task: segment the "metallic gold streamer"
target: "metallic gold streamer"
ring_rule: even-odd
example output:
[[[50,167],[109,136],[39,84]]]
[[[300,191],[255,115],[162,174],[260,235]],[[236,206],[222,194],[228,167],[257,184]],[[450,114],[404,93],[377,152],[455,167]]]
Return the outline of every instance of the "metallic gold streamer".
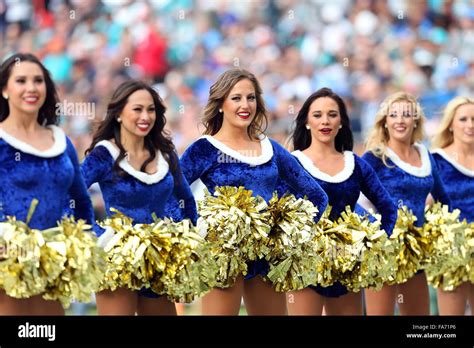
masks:
[[[312,284],[326,287],[331,285],[339,279],[339,274],[350,270],[354,267],[355,262],[352,253],[351,245],[353,242],[353,237],[350,231],[346,229],[345,225],[340,224],[336,221],[332,221],[329,217],[332,209],[329,205],[316,225],[315,243],[316,247],[315,252],[317,256],[316,269],[316,277]]]
[[[43,292],[47,284],[57,278],[64,268],[66,249],[64,236],[59,235],[53,239],[45,240],[41,231],[35,229],[31,229],[28,224],[33,214],[38,201],[33,199],[29,210],[26,222],[17,221],[15,217],[7,217],[7,221],[0,223],[0,247],[2,250],[2,257],[0,257],[0,285],[5,291],[7,295],[16,298],[28,298]]]
[[[63,240],[66,246],[65,261],[64,267],[59,275],[53,281],[49,281],[42,298],[49,300],[59,300],[66,309],[72,301],[90,302],[92,293],[97,292],[105,271],[105,254],[102,248],[98,247],[97,242],[97,238],[91,229],[91,226],[86,224],[84,220],[75,221],[74,217],[64,217],[57,227],[42,231],[44,237],[47,243],[52,243],[59,239]]]
[[[286,194],[279,198],[275,192],[272,198],[269,202],[268,210],[272,218],[271,222],[273,227],[268,237],[267,246],[269,251],[265,258],[270,261],[270,270],[265,278],[272,282],[276,291],[283,292],[298,290],[302,289],[308,286],[316,276],[314,266],[318,257],[314,254],[315,245],[314,247],[315,227],[314,218],[319,210],[309,201],[305,199],[298,199],[293,195]]]
[[[409,279],[414,276],[417,271],[421,269],[423,260],[428,256],[432,248],[430,236],[426,234],[423,228],[415,226],[414,223],[417,219],[415,215],[405,206],[398,209],[398,216],[394,230],[390,237],[390,241],[395,250],[397,267],[395,278],[393,281],[388,282],[388,284],[400,284],[405,282]]]
[[[472,231],[466,221],[459,221],[460,210],[456,209],[450,213],[448,206],[438,202],[429,207],[425,207],[425,219],[424,230],[426,234],[430,235],[432,242],[429,255],[424,259],[424,266],[427,276],[428,282],[436,288],[440,287],[446,291],[451,291],[461,284],[469,280],[468,268],[472,260],[472,249],[469,245],[469,240],[472,234]]]
[[[265,211],[267,204],[260,196],[253,197],[251,191],[241,187],[226,187],[216,187],[213,196],[206,189],[204,200],[198,202],[199,214],[208,226],[208,233],[205,239],[212,244],[213,257],[218,267],[217,278],[217,286],[223,288],[233,285],[238,275],[247,273],[247,266],[246,261],[265,257],[268,252],[265,242],[271,229],[269,222],[271,213]]]
[[[295,195],[286,194],[279,198],[276,192],[275,192],[269,202],[268,211],[271,215],[271,225],[273,226],[269,235],[267,245],[269,251],[266,256],[266,259],[272,261],[285,259],[289,256],[295,254],[296,250],[300,248],[302,244],[308,243],[314,236],[314,219],[319,210],[308,199],[296,199]]]
[[[100,286],[100,290],[108,289],[113,290],[119,287],[134,290],[139,290],[142,288],[149,288],[151,279],[164,268],[164,264],[147,264],[145,254],[151,242],[150,240],[149,229],[143,228],[139,224],[133,225],[134,220],[115,209],[111,208],[114,215],[99,223],[101,227],[106,228],[107,240],[103,242],[99,239],[103,245],[106,256],[106,270]],[[147,259],[154,263],[155,258],[151,257]]]
[[[199,234],[197,229],[188,219],[178,222],[168,219],[159,219],[153,214],[154,222],[150,224],[133,224],[133,220],[114,209],[115,215],[104,221],[103,226],[112,230],[101,242],[108,255],[108,267],[102,288],[108,288],[113,290],[118,287],[123,287],[135,290],[143,288],[149,288],[157,294],[167,296],[170,300],[180,302],[192,302],[195,298],[203,295],[212,289],[216,283],[217,264],[211,254],[211,243],[206,242]]]
[[[469,225],[467,240],[468,240],[467,244],[468,244],[470,256],[470,261],[468,265],[466,266],[468,275],[469,282],[474,285],[474,222],[471,222]]]
[[[211,254],[210,245],[197,233],[197,229],[187,219],[177,223],[167,219],[163,220],[156,219],[154,224],[150,225],[151,244],[147,251],[147,258],[152,259],[154,264],[160,265],[161,273],[151,280],[151,287],[154,292],[166,295],[170,300],[178,302],[190,302],[210,291],[216,284],[215,278],[217,271],[217,267]]]
[[[353,265],[351,269],[340,272],[338,276],[340,282],[353,292],[357,292],[364,288],[372,288],[379,290],[382,288],[383,284],[394,279],[396,267],[396,258],[393,247],[389,241],[386,232],[380,229],[380,220],[371,223],[367,216],[361,216],[352,211],[348,205],[337,221],[338,226],[344,226],[346,231],[349,231],[352,235],[352,243],[348,249],[351,255]]]

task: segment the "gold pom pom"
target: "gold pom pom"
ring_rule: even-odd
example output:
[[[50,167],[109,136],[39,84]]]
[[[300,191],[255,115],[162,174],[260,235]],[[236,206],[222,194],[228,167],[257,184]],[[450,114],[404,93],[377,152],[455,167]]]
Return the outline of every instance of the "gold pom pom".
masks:
[[[208,233],[205,239],[212,243],[212,253],[219,270],[217,274],[217,286],[223,288],[233,285],[237,276],[248,273],[246,261],[265,257],[269,250],[265,244],[271,227],[269,223],[270,215],[266,210],[267,204],[261,197],[253,197],[251,191],[241,187],[216,187],[213,197],[206,189],[204,200],[198,202],[199,214],[208,226]]]
[[[142,288],[149,288],[151,279],[164,268],[164,264],[159,257],[155,258],[149,253],[145,255],[150,243],[149,229],[141,228],[140,224],[132,225],[134,220],[115,209],[109,209],[116,214],[102,221],[99,225],[106,230],[99,238],[99,245],[103,246],[106,256],[106,269],[105,274],[100,286],[100,290],[108,289],[113,290],[119,287],[134,290],[139,290]],[[157,259],[159,263],[154,263]]]
[[[417,218],[406,206],[398,209],[398,216],[395,227],[391,236],[390,241],[394,248],[396,256],[397,269],[395,279],[387,284],[400,284],[405,282],[409,279],[414,276],[417,271],[421,269],[422,261],[429,255],[431,248],[431,239],[422,228],[414,225]]]
[[[466,238],[468,242],[467,243],[469,249],[470,257],[470,261],[468,265],[466,266],[468,275],[468,278],[471,283],[474,284],[474,222],[473,222],[469,224],[469,229],[467,229],[468,236]]]
[[[15,217],[7,217],[7,222],[0,223],[0,248],[3,251],[0,257],[0,285],[5,291],[7,295],[16,298],[27,298],[42,293],[48,283],[55,280],[64,268],[66,249],[64,236],[58,236],[55,240],[51,240],[46,241],[40,231],[36,229],[31,229],[28,224],[33,214],[38,201],[34,199],[31,204],[26,221],[27,222],[17,221]]]
[[[276,191],[268,204],[268,211],[271,216],[271,221],[272,229],[268,236],[268,241],[267,246],[269,250],[266,259],[270,261],[282,260],[295,253],[304,244],[309,242],[314,236],[314,219],[319,210],[311,202],[306,199],[296,199],[295,195],[286,194],[278,198]]]
[[[316,248],[315,251],[317,258],[315,266],[316,277],[312,284],[326,287],[330,286],[339,279],[339,275],[344,272],[351,270],[354,266],[355,262],[354,257],[352,253],[351,246],[353,242],[353,237],[351,231],[346,229],[345,225],[341,224],[337,221],[332,221],[329,217],[332,209],[329,205],[315,227],[316,231],[314,240]]]
[[[74,217],[64,217],[57,227],[48,229],[42,232],[47,243],[52,243],[57,241],[58,239],[63,240],[66,246],[66,258],[63,269],[56,279],[49,281],[42,298],[49,300],[59,300],[66,309],[70,304],[74,300],[82,302],[90,302],[92,294],[97,291],[105,271],[105,254],[102,248],[97,245],[97,238],[91,230],[91,226],[86,224],[83,220],[75,221]]]
[[[210,245],[198,233],[196,229],[188,219],[180,222],[174,222],[168,219],[163,220],[155,219],[155,223],[146,227],[150,229],[151,244],[146,253],[148,259],[153,260],[153,264],[158,265],[160,272],[150,281],[152,290],[159,294],[165,294],[170,300],[178,302],[190,302],[208,292],[216,285],[215,276],[217,272],[217,267],[211,254]]]
[[[309,201],[305,199],[298,199],[293,195],[286,194],[279,198],[275,192],[272,198],[269,202],[268,210],[271,215],[271,219],[272,229],[268,237],[267,245],[269,250],[266,259],[270,261],[270,270],[265,278],[271,281],[274,285],[276,291],[284,292],[298,290],[302,289],[311,284],[315,277],[315,273],[314,266],[316,262],[314,239],[316,231],[314,227],[314,218],[319,210]]]
[[[217,266],[210,250],[211,246],[199,235],[197,230],[188,219],[179,222],[175,222],[169,219],[159,219],[153,214],[154,222],[150,224],[139,224],[133,225],[133,220],[116,210],[110,209],[116,213],[103,222],[108,234],[100,242],[107,252],[108,266],[102,286],[113,290],[118,287],[123,287],[135,290],[150,288],[159,295],[166,295],[171,301],[186,302],[192,302],[195,298],[203,295],[215,286],[215,276],[217,272]]]
[[[469,280],[468,268],[472,261],[471,248],[468,244],[472,234],[471,226],[465,221],[459,221],[460,210],[456,209],[452,212],[449,211],[449,207],[440,203],[436,203],[430,207],[425,207],[425,219],[424,230],[427,235],[429,235],[432,241],[430,253],[424,260],[424,267],[426,271],[428,282],[436,288],[439,287],[446,291],[451,291],[461,284]]]
[[[348,205],[345,212],[343,212],[337,222],[338,226],[345,226],[345,230],[350,232],[352,236],[352,243],[348,249],[352,257],[353,267],[339,273],[338,277],[341,283],[347,287],[350,291],[357,292],[364,288],[372,288],[379,290],[382,288],[383,284],[394,279],[394,275],[396,268],[396,261],[393,247],[390,243],[387,235],[384,231],[380,229],[380,220],[378,219],[374,222],[370,222],[367,216],[361,216],[354,212],[353,213]]]

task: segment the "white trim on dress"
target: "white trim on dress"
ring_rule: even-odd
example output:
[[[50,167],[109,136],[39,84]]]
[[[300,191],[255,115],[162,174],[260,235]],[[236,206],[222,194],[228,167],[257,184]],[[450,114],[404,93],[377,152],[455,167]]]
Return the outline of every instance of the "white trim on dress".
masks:
[[[155,173],[151,174],[139,171],[132,167],[129,162],[125,158],[120,161],[119,166],[126,172],[130,175],[142,182],[149,185],[157,183],[163,179],[167,174],[169,170],[169,165],[161,153],[158,149],[157,154],[157,164],[156,168],[157,170]],[[95,147],[100,146],[104,146],[109,152],[114,160],[116,160],[120,153],[119,149],[109,140],[102,140],[95,145]]]
[[[298,150],[291,152],[300,162],[303,166],[313,177],[317,178],[326,182],[335,183],[340,183],[345,181],[350,178],[353,173],[355,166],[354,154],[350,151],[344,151],[344,168],[334,176],[328,174],[321,171],[306,154],[299,150]]]
[[[67,145],[65,132],[60,128],[54,125],[49,125],[45,127],[51,129],[53,133],[54,143],[52,147],[48,149],[44,150],[39,150],[32,146],[16,138],[2,129],[0,129],[0,139],[3,139],[6,143],[15,148],[25,153],[33,155],[44,158],[49,158],[56,157],[60,155],[65,152]]]

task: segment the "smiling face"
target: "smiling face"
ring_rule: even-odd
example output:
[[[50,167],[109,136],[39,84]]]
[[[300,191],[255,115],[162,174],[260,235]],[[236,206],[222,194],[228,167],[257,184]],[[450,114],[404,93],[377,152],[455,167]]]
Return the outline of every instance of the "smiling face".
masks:
[[[341,122],[341,118],[338,105],[335,100],[329,97],[322,97],[313,101],[309,109],[307,121],[307,125],[310,127],[311,134],[313,141],[317,141],[323,143],[327,143],[334,144],[336,136],[338,133]]]
[[[229,126],[235,128],[241,128],[246,131],[252,122],[256,114],[257,107],[256,94],[255,88],[252,82],[248,79],[242,79],[234,85],[225,99],[222,106],[223,116],[223,126]]]
[[[12,69],[6,85],[2,92],[3,96],[7,96],[10,113],[19,113],[31,115],[33,117],[37,117],[40,109],[44,104],[46,97],[46,85],[43,72],[40,66],[34,62],[24,61],[18,64],[15,64]]]
[[[458,142],[471,145],[474,144],[474,104],[471,103],[462,105],[457,108],[450,128],[452,128],[453,136],[455,142]]]
[[[405,101],[397,101],[390,105],[386,119],[386,127],[388,131],[390,139],[398,141],[398,142],[411,144],[417,116],[416,111],[416,106],[412,103]]]
[[[124,133],[141,137],[145,137],[152,129],[156,119],[155,105],[151,95],[148,91],[143,89],[144,90],[137,90],[128,97],[128,100],[120,115],[121,123],[121,133],[124,134]]]

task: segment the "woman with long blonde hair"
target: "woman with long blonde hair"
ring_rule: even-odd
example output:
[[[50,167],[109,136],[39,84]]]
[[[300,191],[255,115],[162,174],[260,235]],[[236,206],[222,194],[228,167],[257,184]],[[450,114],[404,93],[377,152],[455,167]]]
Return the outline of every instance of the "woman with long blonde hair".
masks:
[[[474,98],[458,96],[450,101],[445,108],[441,123],[432,143],[433,156],[437,164],[439,173],[444,183],[451,200],[453,209],[457,208],[461,211],[460,218],[466,219],[468,223],[474,223]],[[474,314],[474,284],[466,282],[450,291],[445,291],[442,287],[438,288],[438,306],[440,315],[464,315],[468,301],[471,308],[471,314]]]
[[[387,97],[383,102],[377,113],[374,127],[369,135],[367,146],[367,151],[362,157],[373,167],[383,185],[397,203],[400,208],[404,206],[413,213],[416,218],[415,226],[423,226],[425,202],[430,193],[437,200],[444,204],[449,204],[449,200],[441,180],[437,172],[434,160],[425,147],[419,143],[424,138],[423,129],[425,117],[421,108],[415,97],[405,92],[397,92]],[[425,274],[419,270],[415,275],[402,284],[386,285],[379,291],[365,290],[367,314],[372,315],[390,315],[394,313],[396,301],[401,315],[430,315],[428,287]]]

